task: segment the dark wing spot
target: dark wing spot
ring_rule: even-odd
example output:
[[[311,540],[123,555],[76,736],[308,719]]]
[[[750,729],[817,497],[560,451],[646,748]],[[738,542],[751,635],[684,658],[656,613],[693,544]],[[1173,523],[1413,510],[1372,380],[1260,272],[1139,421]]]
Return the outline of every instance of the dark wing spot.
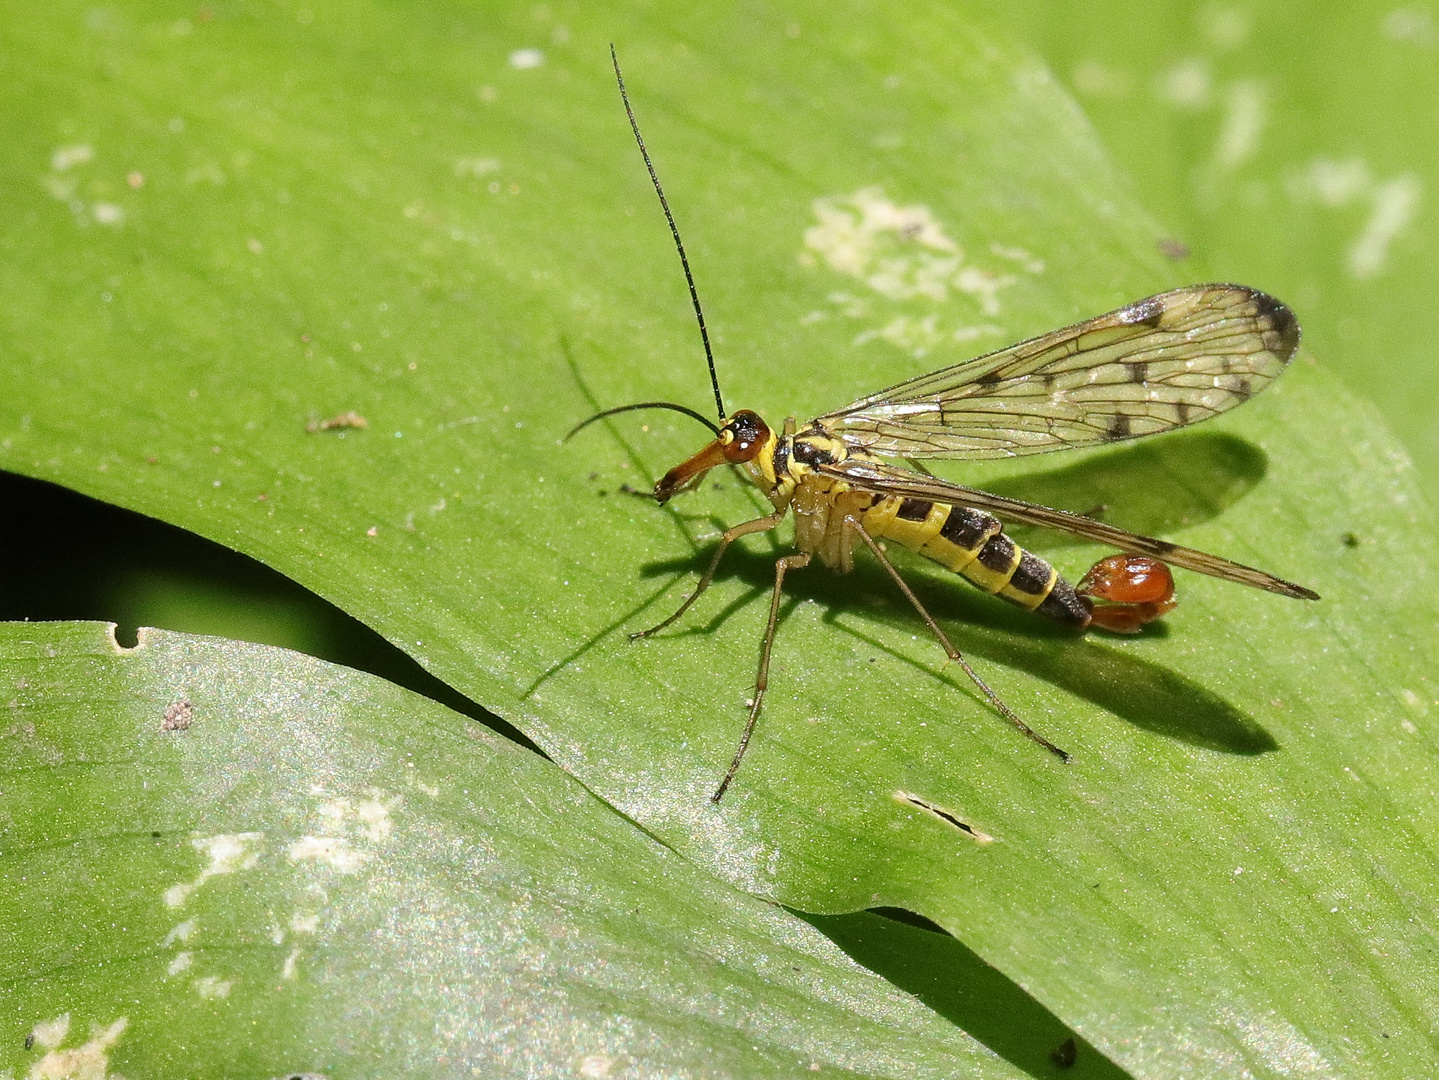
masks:
[[[1179,426],[1183,426],[1189,423],[1192,409],[1189,403],[1181,400],[1175,403],[1176,410]]]
[[[1148,364],[1141,362],[1129,362],[1125,364],[1130,382],[1137,384],[1144,384],[1147,380],[1147,376]]]
[[[1234,392],[1242,399],[1248,399],[1253,393],[1251,380],[1247,377],[1242,377],[1237,380]]]
[[[1167,308],[1159,297],[1151,297],[1128,306],[1117,313],[1119,321],[1124,325],[1144,324],[1156,329],[1160,324]]]
[[[974,383],[982,385],[992,385],[1004,380],[1000,369],[996,368],[986,372],[975,378]]]
[[[1257,316],[1269,322],[1270,328],[1264,335],[1265,345],[1286,363],[1290,360],[1297,349],[1302,334],[1295,315],[1285,304],[1264,293],[1255,291],[1253,295]]]
[[[1112,418],[1111,424],[1105,433],[1105,438],[1110,441],[1116,441],[1128,438],[1132,434],[1130,417],[1123,413],[1117,413]]]
[[[933,506],[932,502],[913,498],[904,498],[897,512],[897,517],[911,521],[923,521],[927,519]]]

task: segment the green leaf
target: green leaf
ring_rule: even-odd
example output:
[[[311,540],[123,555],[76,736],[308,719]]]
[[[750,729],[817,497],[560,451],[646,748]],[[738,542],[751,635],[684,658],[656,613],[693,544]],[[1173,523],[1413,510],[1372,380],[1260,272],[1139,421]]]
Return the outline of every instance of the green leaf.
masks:
[[[737,786],[718,808],[707,802],[742,726],[776,552],[747,540],[681,627],[638,645],[623,638],[674,610],[722,525],[756,515],[756,501],[725,477],[663,510],[626,494],[698,447],[701,429],[667,413],[617,418],[561,444],[563,432],[598,407],[665,398],[705,408],[708,392],[683,283],[612,88],[605,43],[613,39],[697,269],[730,405],[805,418],[891,382],[1184,281],[1127,183],[1048,70],[1002,35],[942,6],[761,9],[405,8],[350,3],[316,11],[241,7],[183,24],[134,4],[89,19],[62,5],[8,23],[6,187],[17,192],[0,269],[10,390],[0,402],[0,461],[202,533],[264,560],[374,627],[448,682],[516,724],[585,785],[665,843],[732,884],[815,915],[897,905],[932,918],[1133,1075],[1422,1075],[1432,1058],[1434,748],[1433,523],[1379,419],[1309,359],[1234,417],[1153,447],[961,471],[965,480],[1088,506],[1315,587],[1325,600],[1307,604],[1187,575],[1168,628],[1130,640],[1072,640],[908,560],[918,594],[1014,709],[1076,756],[1065,768],[1014,733],[951,671],[879,569],[792,575],[766,709]],[[1099,551],[1059,545],[1055,562],[1074,575]],[[307,431],[353,409],[369,426]]]
[[[4,744],[5,831],[0,886],[6,1015],[0,1071],[35,1077],[141,1075],[671,1076],[691,1070],[717,1076],[795,1077],[834,1070],[856,1077],[1013,1077],[1016,1071],[915,1001],[854,964],[822,936],[784,912],[720,884],[626,823],[553,765],[434,704],[373,677],[270,647],[156,632],[126,651],[98,624],[9,624],[0,629],[0,681],[12,695]]]

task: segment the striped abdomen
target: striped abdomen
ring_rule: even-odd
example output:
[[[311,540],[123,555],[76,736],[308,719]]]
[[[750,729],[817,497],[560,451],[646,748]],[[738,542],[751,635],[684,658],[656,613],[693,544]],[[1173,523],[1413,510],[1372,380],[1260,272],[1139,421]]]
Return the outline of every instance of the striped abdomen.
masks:
[[[888,538],[945,566],[987,592],[1081,630],[1090,623],[1090,608],[1044,559],[1022,549],[1003,533],[1000,521],[985,511],[910,498],[891,497],[878,500],[863,514],[863,524],[872,536]]]

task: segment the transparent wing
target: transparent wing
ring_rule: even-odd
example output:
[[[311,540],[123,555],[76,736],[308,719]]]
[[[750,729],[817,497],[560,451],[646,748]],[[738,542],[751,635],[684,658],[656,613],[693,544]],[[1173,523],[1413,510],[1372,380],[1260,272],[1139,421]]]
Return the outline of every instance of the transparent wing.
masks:
[[[818,418],[817,422],[855,449],[902,457],[999,458],[1118,441],[1166,431],[1216,416],[1258,393],[1282,372],[1297,348],[1300,331],[1292,311],[1271,296],[1240,285],[1214,284],[1187,287],[1149,297],[1117,310],[889,388]]]
[[[1318,600],[1318,593],[1268,573],[1206,553],[1129,532],[1091,518],[966,487],[882,463],[852,459],[816,467],[819,472],[844,480],[851,487],[884,496],[895,496],[980,509],[1013,521],[1069,532],[1134,554],[1147,555],[1186,569],[1295,598]]]

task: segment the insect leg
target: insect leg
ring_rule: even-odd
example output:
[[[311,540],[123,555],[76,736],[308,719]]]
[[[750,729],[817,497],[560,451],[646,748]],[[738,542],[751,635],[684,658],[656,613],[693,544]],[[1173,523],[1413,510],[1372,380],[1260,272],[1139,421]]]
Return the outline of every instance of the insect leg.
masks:
[[[649,629],[631,633],[630,640],[636,640],[651,636],[669,626],[682,616],[695,601],[711,584],[721,560],[729,545],[738,538],[777,527],[783,519],[787,511],[781,511],[734,526],[726,530],[708,568],[700,579],[696,588],[671,616]]]
[[[768,621],[762,644],[758,673],[749,715],[734,758],[724,778],[711,798],[711,802],[718,803],[735,775],[746,751],[759,714],[767,685],[770,660],[773,642],[775,636],[783,582],[787,570],[802,568],[808,564],[812,557],[810,553],[798,553],[780,558],[776,563],[776,577]]]
[[[933,633],[949,658],[960,666],[999,713],[1033,741],[1046,748],[1066,762],[1070,761],[1070,755],[1037,733],[1014,713],[973,669],[928,612],[888,558],[883,550],[856,518],[846,516],[844,524],[858,533]]]

